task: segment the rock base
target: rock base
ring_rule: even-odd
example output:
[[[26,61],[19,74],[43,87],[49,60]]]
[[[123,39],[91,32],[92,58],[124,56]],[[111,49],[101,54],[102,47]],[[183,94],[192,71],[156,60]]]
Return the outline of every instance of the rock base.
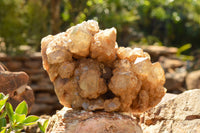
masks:
[[[136,120],[129,116],[118,113],[110,113],[98,111],[97,112],[85,111],[72,110],[71,108],[64,107],[64,108],[56,113],[50,120],[46,130],[46,133],[58,132],[61,133],[112,133],[142,133],[142,130],[140,126],[137,122]]]
[[[200,97],[200,89],[195,89],[193,90],[187,91],[181,94],[176,96],[171,95],[173,96],[168,97],[169,100],[166,99],[158,105],[150,110],[144,113],[144,114],[141,118],[141,124],[144,133],[199,133],[200,131],[200,103],[199,105]]]

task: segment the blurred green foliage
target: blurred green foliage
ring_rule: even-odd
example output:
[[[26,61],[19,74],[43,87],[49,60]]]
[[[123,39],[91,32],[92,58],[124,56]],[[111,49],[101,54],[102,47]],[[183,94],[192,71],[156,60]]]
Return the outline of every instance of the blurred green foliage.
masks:
[[[60,5],[60,18],[61,22],[60,31],[64,31],[71,26],[86,20],[91,19],[97,20],[101,28],[117,27],[118,34],[117,41],[119,45],[123,45],[125,46],[138,44],[141,45],[160,45],[180,47],[188,43],[192,44],[191,50],[194,49],[200,48],[200,38],[199,40],[200,32],[200,0],[61,0]],[[0,36],[6,44],[6,52],[8,53],[16,49],[22,44],[29,45],[39,50],[40,42],[41,38],[51,33],[51,25],[50,23],[51,19],[50,4],[52,0],[0,0]]]
[[[173,45],[179,47],[187,43],[189,43],[193,44],[193,48],[200,48],[199,44],[200,42],[199,38],[200,32],[200,1],[198,0],[137,0],[141,2],[138,7],[138,13],[140,17],[139,21],[138,21],[140,29],[144,34],[146,36],[150,35],[152,36],[156,36],[163,44],[164,45],[168,45],[166,46]]]
[[[32,46],[33,49],[37,49],[40,45],[40,39],[44,36],[48,34],[48,23],[47,19],[48,15],[47,7],[43,6],[41,2],[42,1],[28,0],[29,1],[21,0],[0,0],[0,38],[1,36],[0,43],[5,41],[5,49],[2,48],[1,51],[5,50],[5,52],[11,55],[21,54],[20,53],[19,49],[20,45],[28,45]]]
[[[179,59],[186,61],[190,61],[194,60],[194,57],[189,55],[184,55],[183,53],[191,48],[193,46],[189,43],[187,44],[186,44],[182,46],[179,48],[178,49],[177,53],[176,54]]]
[[[133,35],[138,36],[135,30],[133,29],[137,28],[135,21],[140,18],[137,14],[137,7],[133,5],[135,2],[131,0],[81,0],[83,1],[77,0],[64,0],[64,12],[62,12],[62,19],[64,20],[63,27],[68,27],[89,19],[93,19],[98,21],[101,28],[103,29],[107,28],[114,27],[117,29],[118,33],[118,38],[117,42],[122,45],[126,45],[127,46]]]
[[[3,40],[6,44],[6,52],[11,52],[13,47],[19,48],[18,47],[19,45],[25,43],[25,36],[23,35],[23,31],[25,28],[25,22],[20,18],[23,16],[24,12],[23,10],[20,10],[22,5],[24,4],[22,1],[18,0],[1,0],[0,3],[0,35],[3,39]]]

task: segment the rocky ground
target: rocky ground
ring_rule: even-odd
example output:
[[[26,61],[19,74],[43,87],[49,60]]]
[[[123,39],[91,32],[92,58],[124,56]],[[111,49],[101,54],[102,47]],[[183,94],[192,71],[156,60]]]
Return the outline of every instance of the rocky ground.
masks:
[[[146,133],[200,133],[200,105],[199,103],[200,99],[199,94],[200,96],[200,89],[189,90],[184,92],[180,94],[175,94],[167,93],[162,100],[157,106],[142,114],[136,114],[110,113],[102,112],[78,111],[74,111],[68,108],[64,108],[58,112],[50,118],[45,116],[45,119],[49,119],[49,124],[47,128],[47,132],[58,132],[77,133],[81,131],[88,133],[89,132],[104,133],[121,133],[120,130],[126,131],[128,133],[134,133],[132,132],[139,133],[141,132]],[[31,128],[25,130],[28,132],[39,132],[35,125]],[[44,116],[41,117],[44,119]]]
[[[136,118],[140,121],[135,125],[139,124],[144,133],[158,133],[162,132],[166,133],[170,132],[175,133],[196,133],[200,132],[200,108],[199,104],[200,86],[200,70],[195,68],[199,68],[199,58],[196,58],[195,63],[187,61],[182,61],[176,57],[177,48],[172,48],[153,46],[152,46],[142,48],[150,54],[153,62],[158,61],[160,62],[165,71],[166,81],[165,86],[168,92],[163,99],[157,106],[141,115]],[[22,83],[17,87],[15,85],[15,89],[22,85],[23,84],[31,86],[32,89],[35,95],[35,103],[32,107],[32,114],[38,115],[45,114],[55,114],[56,110],[63,108],[59,103],[57,98],[53,90],[53,87],[50,82],[47,75],[44,71],[42,67],[40,54],[35,55],[30,59],[23,57],[13,57],[8,57],[4,55],[0,54],[0,61],[11,71],[25,71],[29,75],[30,79],[29,83]],[[3,76],[2,72],[0,76]]]
[[[200,105],[199,103],[200,99],[199,94],[200,96],[200,89],[195,89],[193,90],[185,91],[184,93],[177,95],[166,94],[163,100],[160,104],[148,111],[141,115],[140,119],[141,121],[141,125],[144,133],[199,133],[200,131]]]

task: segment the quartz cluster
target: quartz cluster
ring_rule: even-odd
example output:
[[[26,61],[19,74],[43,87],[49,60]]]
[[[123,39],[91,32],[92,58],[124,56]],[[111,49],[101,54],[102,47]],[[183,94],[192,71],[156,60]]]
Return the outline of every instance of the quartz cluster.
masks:
[[[117,111],[124,112],[143,112],[159,103],[162,98],[165,94],[165,89],[163,86],[165,82],[165,77],[163,69],[159,63],[151,63],[149,54],[138,48],[133,48],[118,47],[116,40],[116,29],[112,28],[104,30],[100,30],[97,22],[93,20],[88,20],[70,28],[65,32],[60,33],[54,36],[50,35],[42,39],[41,44],[41,50],[44,68],[48,73],[51,81],[53,82],[55,91],[61,104],[67,107],[72,107],[73,109],[96,110],[103,110],[109,112]]]

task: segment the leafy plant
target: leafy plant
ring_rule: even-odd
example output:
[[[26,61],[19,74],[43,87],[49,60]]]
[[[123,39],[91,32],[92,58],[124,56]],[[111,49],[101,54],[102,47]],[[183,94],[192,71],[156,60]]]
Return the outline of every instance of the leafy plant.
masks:
[[[188,44],[186,44],[182,46],[179,48],[178,49],[177,54],[176,54],[178,58],[182,59],[183,60],[190,60],[190,61],[194,59],[194,57],[192,56],[186,55],[182,53],[190,49],[192,46],[189,42]]]
[[[47,6],[40,1],[31,0],[25,1],[27,0],[0,0],[0,52],[5,52],[10,55],[16,55],[23,54],[23,51],[21,51],[20,46],[23,45],[28,45],[32,47],[32,49],[37,50],[40,48],[40,42],[41,38],[47,35],[49,31],[48,26],[48,13]],[[1,43],[5,43],[5,48],[1,48]]]
[[[33,115],[27,116],[28,112],[28,106],[26,102],[24,101],[23,101],[17,106],[15,110],[13,110],[13,108],[11,104],[7,102],[7,100],[9,96],[7,94],[6,96],[2,93],[0,93],[0,113],[1,111],[0,120],[0,133],[10,133],[12,131],[16,133],[20,133],[20,131],[25,127],[23,126],[27,126],[35,124],[39,118],[38,117]],[[7,118],[9,119],[6,119]]]
[[[38,127],[39,127],[41,132],[44,133],[45,133],[46,128],[48,124],[48,121],[50,120],[45,120],[43,124],[42,125],[39,121],[38,123]]]

